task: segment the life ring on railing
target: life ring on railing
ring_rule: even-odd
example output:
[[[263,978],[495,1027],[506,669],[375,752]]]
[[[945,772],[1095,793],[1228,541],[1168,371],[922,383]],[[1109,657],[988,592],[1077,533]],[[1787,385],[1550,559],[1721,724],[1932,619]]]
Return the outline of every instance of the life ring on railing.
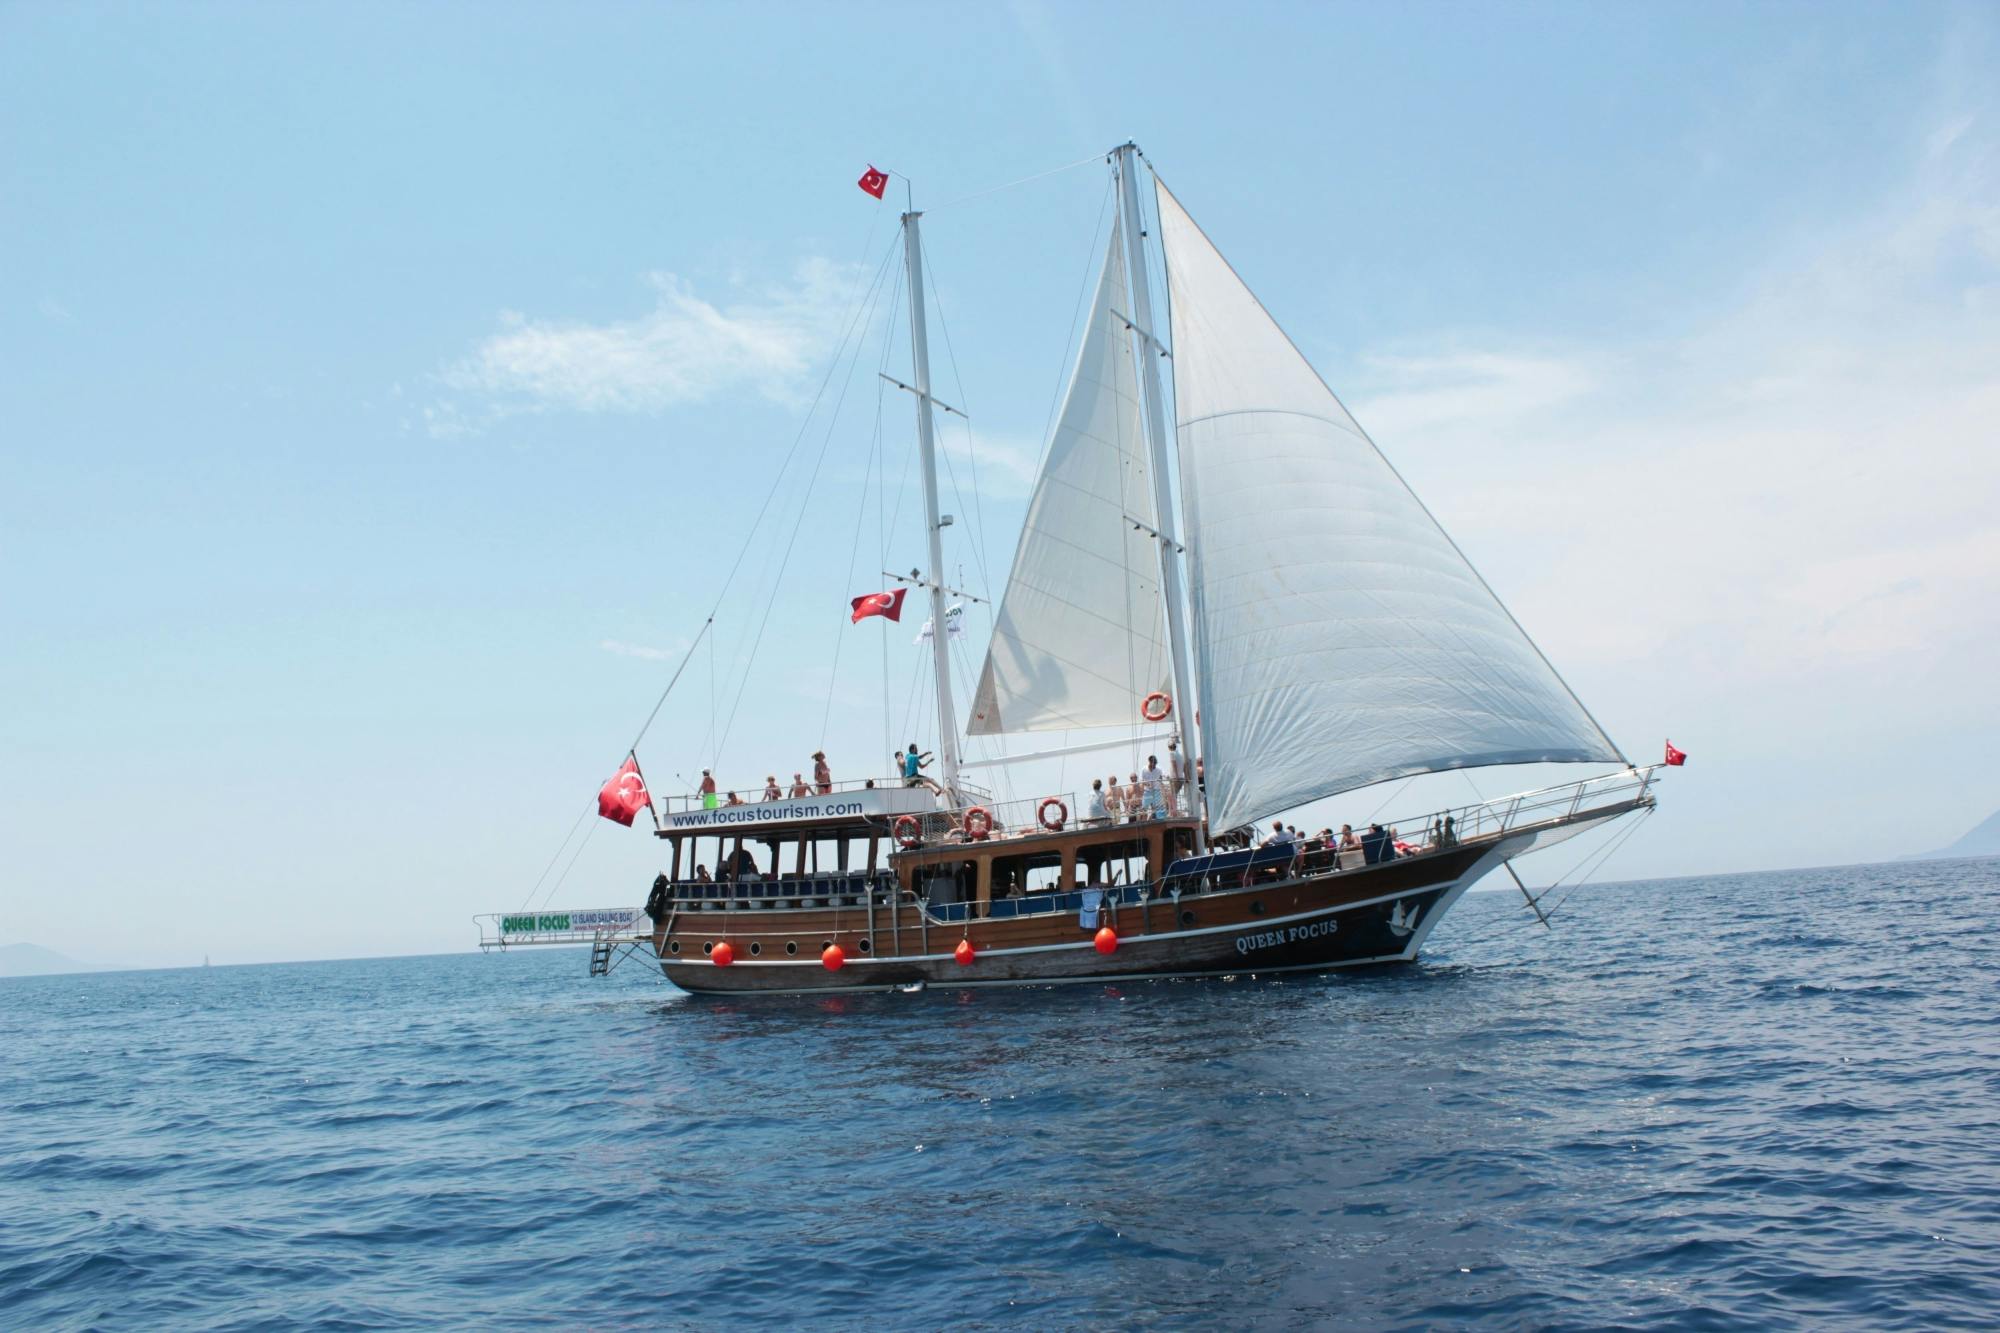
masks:
[[[1052,832],[1060,832],[1065,827],[1069,814],[1066,804],[1059,797],[1050,797],[1043,800],[1038,807],[1037,818],[1043,828]],[[1053,820],[1049,817],[1052,809],[1055,813]]]
[[[892,834],[899,845],[906,849],[913,849],[921,844],[922,839],[920,822],[914,815],[904,814],[897,817],[892,826]]]
[[[991,814],[984,806],[973,806],[966,811],[961,824],[967,837],[975,841],[985,840],[992,833],[993,819]]]
[[[1161,691],[1154,691],[1145,697],[1140,710],[1143,720],[1154,723],[1162,722],[1172,714],[1173,706],[1170,696]]]

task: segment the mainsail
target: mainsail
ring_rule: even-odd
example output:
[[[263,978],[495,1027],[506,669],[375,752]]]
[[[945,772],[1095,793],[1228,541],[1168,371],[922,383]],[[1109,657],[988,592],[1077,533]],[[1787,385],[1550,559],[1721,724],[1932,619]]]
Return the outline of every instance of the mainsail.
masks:
[[[975,695],[968,730],[973,735],[1134,724],[1143,697],[1165,686],[1169,673],[1156,545],[1132,520],[1153,524],[1154,505],[1130,336],[1120,312],[1129,309],[1118,231],[1114,229],[1077,360],[1033,495]]]
[[[1417,498],[1163,184],[1157,197],[1170,300],[1180,471],[1189,538],[1204,761],[1211,828],[1221,829],[1344,790],[1412,774],[1503,763],[1619,760],[1623,758]]]

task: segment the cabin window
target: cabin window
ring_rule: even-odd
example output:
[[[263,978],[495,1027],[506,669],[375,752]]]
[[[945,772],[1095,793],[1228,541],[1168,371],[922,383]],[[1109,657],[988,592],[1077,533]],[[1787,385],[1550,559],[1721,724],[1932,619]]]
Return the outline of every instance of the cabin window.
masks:
[[[1265,913],[1265,906],[1261,900],[1253,900],[1249,907],[1250,913],[1254,916],[1262,917]]]
[[[671,953],[678,954],[682,948],[679,940],[669,941],[669,949]]]
[[[712,941],[703,943],[703,951],[705,955],[712,953],[714,945]]]
[[[1089,845],[1075,852],[1075,884],[1080,887],[1091,885],[1110,887],[1147,882],[1149,878],[1145,842],[1127,839]]]
[[[872,945],[869,939],[864,938],[857,942],[857,951],[864,955],[872,952]]]
[[[761,954],[761,943],[756,942],[752,942],[749,947],[749,951],[751,955],[756,956]]]
[[[788,941],[785,947],[787,955],[794,956],[798,953],[798,947],[795,941]]]
[[[1062,867],[1062,854],[1056,850],[1047,850],[1039,853],[995,858],[992,864],[991,895],[993,900],[1002,901],[1019,898],[1028,893],[1052,890],[1059,887]]]
[[[1196,922],[1196,914],[1191,910],[1184,909],[1180,914],[1180,924],[1184,927],[1192,927]]]
[[[975,897],[977,880],[976,864],[971,861],[919,867],[916,873],[920,894],[932,907],[968,901]]]

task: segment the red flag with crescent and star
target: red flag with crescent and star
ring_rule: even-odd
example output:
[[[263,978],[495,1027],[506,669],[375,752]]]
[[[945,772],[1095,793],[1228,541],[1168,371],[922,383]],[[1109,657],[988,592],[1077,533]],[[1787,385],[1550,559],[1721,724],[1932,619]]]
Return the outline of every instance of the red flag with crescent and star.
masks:
[[[1669,766],[1681,766],[1685,764],[1687,757],[1686,753],[1673,746],[1670,740],[1666,742],[1664,763]]]
[[[871,616],[881,616],[893,621],[900,621],[900,614],[907,589],[900,588],[890,592],[882,592],[855,597],[851,601],[851,623],[858,623],[861,619]]]
[[[628,756],[627,760],[617,773],[600,790],[598,801],[600,816],[629,827],[633,824],[637,812],[651,808],[650,796],[638,767],[635,756]]]
[[[879,200],[883,198],[889,175],[870,164],[857,183],[860,189]]]

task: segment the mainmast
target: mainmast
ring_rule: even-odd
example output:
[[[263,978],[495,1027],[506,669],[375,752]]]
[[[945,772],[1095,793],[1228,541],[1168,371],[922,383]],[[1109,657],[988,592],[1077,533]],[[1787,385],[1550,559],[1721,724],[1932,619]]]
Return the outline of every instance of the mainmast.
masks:
[[[1200,727],[1183,725],[1196,707],[1188,650],[1182,566],[1168,466],[1168,439],[1159,362],[1165,349],[1154,336],[1153,314],[1137,183],[1138,149],[1130,140],[1115,150],[1121,195],[1120,215],[1127,255],[1127,277],[1133,308],[1129,322],[1138,341],[1157,530],[1154,534],[1159,549],[1174,689],[1174,726],[1182,739],[1189,772],[1189,808],[1202,815],[1199,775]],[[1205,849],[1206,835],[1202,825],[1197,826],[1198,851]]]
[[[958,730],[952,698],[942,530],[950,519],[940,514],[925,316],[925,302],[919,221],[921,214],[913,210],[902,215],[908,277],[915,396],[929,546],[929,579],[932,637],[939,725],[938,749],[944,790],[950,803],[959,800]]]

